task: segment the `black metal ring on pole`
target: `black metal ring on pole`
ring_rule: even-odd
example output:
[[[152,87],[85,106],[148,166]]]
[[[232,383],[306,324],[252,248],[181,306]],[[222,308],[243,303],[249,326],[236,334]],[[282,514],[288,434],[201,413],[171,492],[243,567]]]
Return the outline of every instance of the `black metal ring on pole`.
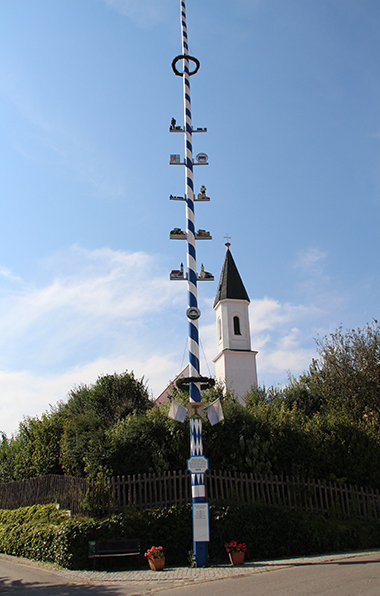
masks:
[[[197,73],[200,67],[200,63],[198,59],[189,55],[179,55],[173,59],[171,66],[172,66],[173,71],[176,76],[180,76],[182,77],[184,73],[179,72],[176,67],[176,63],[180,60],[183,59],[187,59],[195,63],[195,69],[191,72],[189,72],[189,76],[191,76]]]
[[[201,383],[201,391],[213,387],[215,384],[215,380],[212,378],[198,376],[200,377],[183,377],[176,380],[176,384],[179,390],[183,388],[187,389],[190,383]]]

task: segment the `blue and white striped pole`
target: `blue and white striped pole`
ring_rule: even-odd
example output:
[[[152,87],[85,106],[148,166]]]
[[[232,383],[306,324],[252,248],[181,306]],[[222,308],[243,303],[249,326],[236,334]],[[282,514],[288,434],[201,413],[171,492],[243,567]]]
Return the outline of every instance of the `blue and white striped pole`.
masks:
[[[188,306],[198,308],[197,293],[196,256],[195,239],[194,187],[193,182],[193,161],[192,138],[192,124],[190,90],[189,59],[183,58],[183,75],[184,115],[185,159],[185,182],[186,216],[187,258],[188,282]],[[199,377],[199,345],[198,320],[189,321],[189,362],[190,366],[189,373],[190,377]],[[185,1],[181,0],[181,14],[182,48],[183,56],[188,56],[188,50]],[[201,397],[199,386],[194,383],[190,383],[190,400],[196,402],[201,402]]]
[[[199,63],[197,59],[189,56],[185,0],[181,0],[181,17],[182,57],[177,57],[176,61],[182,58],[183,64],[182,76],[183,82],[184,110],[185,170],[186,229],[187,253],[188,308],[198,309],[197,287],[196,251],[195,244],[196,240],[195,229],[194,196],[193,171],[192,125],[190,87],[190,76],[198,71]],[[196,378],[200,377],[198,319],[189,320],[189,334],[188,338],[189,358],[189,378]],[[203,455],[202,430],[202,418],[190,418],[190,457]],[[205,503],[205,489],[204,474],[192,474],[192,491],[193,513],[194,517],[194,504]],[[208,542],[197,541],[194,534],[193,548],[196,563],[199,567],[208,565]],[[201,403],[200,383],[190,382],[190,402]],[[194,71],[190,73],[190,62],[195,63],[196,67]],[[173,67],[174,73],[179,74],[174,65]],[[194,528],[196,522],[193,518]]]

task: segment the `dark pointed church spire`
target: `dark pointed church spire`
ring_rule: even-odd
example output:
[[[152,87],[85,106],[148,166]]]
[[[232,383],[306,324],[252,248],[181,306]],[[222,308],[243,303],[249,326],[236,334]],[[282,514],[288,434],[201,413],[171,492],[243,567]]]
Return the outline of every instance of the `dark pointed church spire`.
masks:
[[[244,300],[250,302],[248,295],[241,278],[229,248],[230,244],[226,242],[227,249],[225,259],[222,270],[217,292],[214,303],[214,309],[220,301],[227,299]]]

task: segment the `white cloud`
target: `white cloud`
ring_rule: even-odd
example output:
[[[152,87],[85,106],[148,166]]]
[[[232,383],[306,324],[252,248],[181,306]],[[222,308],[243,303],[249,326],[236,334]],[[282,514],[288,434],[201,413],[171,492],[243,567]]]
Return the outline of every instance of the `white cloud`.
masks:
[[[9,436],[17,431],[19,422],[25,417],[32,416],[39,416],[45,411],[50,410],[49,406],[65,399],[70,389],[79,384],[93,384],[99,376],[116,372],[120,373],[126,370],[133,371],[137,378],[144,377],[152,396],[157,397],[178,372],[176,359],[172,355],[162,356],[154,355],[146,360],[134,359],[132,353],[124,353],[113,359],[101,358],[81,366],[75,366],[60,374],[52,375],[39,375],[29,371],[0,372],[0,392],[1,396],[0,419],[0,432],[4,432]]]
[[[137,376],[149,378],[149,387],[156,396],[179,371],[180,362],[177,349],[178,331],[175,325],[168,326],[168,321],[175,321],[181,318],[186,288],[170,283],[166,273],[161,275],[159,258],[143,253],[127,253],[106,248],[93,251],[74,246],[67,251],[58,253],[41,264],[41,271],[46,279],[38,287],[20,283],[17,290],[4,290],[0,302],[0,387],[1,400],[0,429],[8,433],[14,431],[23,415],[41,413],[49,404],[63,398],[74,384],[95,381],[98,375],[132,369]]]
[[[315,354],[313,339],[315,335],[316,323],[326,313],[319,305],[309,304],[311,305],[283,303],[271,298],[266,297],[260,300],[253,300],[250,305],[251,340],[252,348],[258,351],[257,362],[259,383],[267,385],[282,383],[286,381],[287,370],[296,376],[302,373],[307,368]]]
[[[339,324],[344,305],[349,298],[337,292],[325,270],[327,253],[314,246],[298,252],[293,268],[297,276],[297,281],[294,285],[293,297],[298,296],[298,302],[281,302],[270,297],[254,300],[250,303],[250,313],[252,348],[258,351],[257,361],[259,382],[268,385],[286,382],[286,371],[290,371],[294,376],[298,376],[308,368],[312,358],[316,356],[316,345],[314,339],[320,334],[324,335],[330,327],[335,328]]]
[[[296,328],[292,328],[288,334],[276,338],[271,344],[268,336],[262,347],[258,360],[260,368],[258,372],[265,376],[268,372],[283,376],[285,371],[291,371],[295,376],[306,370],[312,359],[315,354],[315,350],[303,346],[306,340],[301,331]],[[266,346],[267,341],[269,345],[267,350]]]
[[[201,374],[205,376],[209,375],[214,376],[215,374],[215,367],[213,361],[217,354],[216,326],[215,321],[208,323],[209,317],[205,317],[206,323],[204,324],[200,323],[200,358]],[[211,319],[215,318],[213,309],[211,312]]]
[[[277,329],[281,326],[291,323],[293,321],[299,321],[307,318],[316,317],[322,314],[321,308],[313,304],[308,306],[304,305],[295,305],[288,303],[283,303],[268,297],[262,299],[252,300],[250,304],[250,318],[251,328],[253,335],[269,330]]]
[[[59,252],[40,263],[39,284],[30,285],[17,278],[4,267],[9,288],[3,289],[0,302],[0,429],[8,434],[15,431],[23,416],[40,414],[51,405],[64,398],[72,387],[81,383],[93,383],[99,375],[130,370],[139,378],[144,376],[154,396],[158,396],[187,362],[187,323],[184,316],[187,289],[185,284],[170,284],[165,265],[160,257],[141,252],[129,253],[104,248],[91,251],[74,245],[69,250]],[[296,376],[304,371],[315,354],[314,338],[327,313],[317,304],[290,304],[266,297],[250,303],[252,349],[258,351],[257,359],[259,383],[269,385],[285,382],[288,369]],[[215,315],[210,301],[204,300],[200,323],[200,358],[202,375],[214,374],[213,359],[216,355]]]
[[[338,317],[334,322],[334,326],[340,323],[341,313],[347,308],[347,304],[350,300],[350,295],[347,293],[339,293],[333,279],[325,272],[328,257],[327,253],[315,247],[309,247],[309,248],[299,251],[293,265],[293,269],[296,275],[295,288],[301,298],[302,301],[308,303],[316,308],[316,316],[323,314],[333,314]]]
[[[268,385],[286,382],[288,370],[296,376],[302,373],[307,368],[315,354],[315,350],[313,336],[317,335],[315,325],[325,312],[316,305],[310,305],[282,303],[269,297],[264,298],[251,301],[249,309],[251,332],[251,349],[258,352],[257,363],[259,383]],[[208,323],[210,318],[208,316],[206,326],[201,326],[200,335],[208,363],[214,375],[214,366],[212,361],[216,354],[216,329],[215,322]],[[206,367],[203,372],[208,372]]]
[[[0,301],[3,307],[0,316],[0,344],[9,334],[13,335],[25,331],[38,321],[39,325],[44,325],[44,320],[54,327],[52,316],[57,320],[64,318],[69,319],[102,320],[104,326],[109,320],[123,319],[124,321],[140,319],[144,314],[157,312],[166,304],[177,297],[168,279],[154,275],[154,269],[157,263],[155,258],[143,253],[125,253],[121,251],[116,252],[106,248],[93,251],[73,247],[64,255],[63,262],[68,259],[71,264],[71,274],[62,274],[55,268],[62,259],[62,255],[57,255],[57,259],[50,259],[50,265],[55,272],[52,280],[43,287],[26,287],[17,294],[11,294]],[[72,328],[72,333],[76,336],[76,329]]]
[[[14,282],[18,282],[22,281],[20,277],[14,275],[6,268],[0,268],[0,277],[4,278],[7,280]]]
[[[323,263],[328,255],[317,248],[313,247],[309,247],[308,249],[299,251],[296,260],[294,267],[300,269],[304,273],[311,275],[316,275],[320,276],[323,272]]]

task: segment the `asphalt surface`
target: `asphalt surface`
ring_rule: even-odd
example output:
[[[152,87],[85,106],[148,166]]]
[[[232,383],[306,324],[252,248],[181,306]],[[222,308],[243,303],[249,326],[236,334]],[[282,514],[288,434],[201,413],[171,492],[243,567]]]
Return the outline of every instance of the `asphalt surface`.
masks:
[[[341,554],[274,561],[247,563],[239,567],[224,565],[198,569],[184,568],[166,568],[161,572],[154,572],[150,570],[107,572],[101,571],[72,571],[58,568],[52,565],[0,554],[0,594],[23,594],[43,596],[140,596],[160,592],[160,596],[170,595],[193,596],[231,596],[231,593],[258,596],[270,595],[285,596],[380,596],[380,551]]]

